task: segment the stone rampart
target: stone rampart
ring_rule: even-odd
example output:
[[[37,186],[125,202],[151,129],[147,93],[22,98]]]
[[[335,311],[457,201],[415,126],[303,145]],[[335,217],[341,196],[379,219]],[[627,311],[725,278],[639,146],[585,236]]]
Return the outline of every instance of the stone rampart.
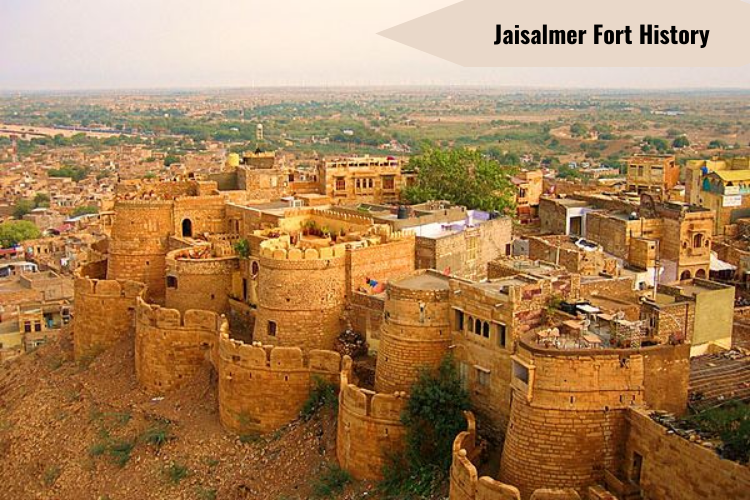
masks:
[[[110,243],[107,275],[109,279],[125,279],[145,283],[149,300],[163,303],[165,292],[165,265],[166,255],[169,248],[169,238],[173,230],[173,212],[174,202],[161,200],[118,200],[115,205],[115,214]]]
[[[228,324],[224,318],[211,311],[199,310],[188,310],[181,314],[179,310],[165,308],[149,304],[138,297],[136,307],[135,352],[135,365],[137,378],[141,386],[152,392],[161,393],[181,387],[192,378],[207,360],[216,366],[215,355],[220,329],[228,329]]]
[[[361,388],[352,383],[352,359],[345,355],[341,375],[337,435],[337,455],[340,465],[358,479],[378,479],[382,477],[382,470],[390,455],[401,450],[404,445],[405,429],[400,419],[407,400],[405,393],[386,394],[378,393]]]
[[[100,261],[82,267],[76,273],[74,283],[75,322],[73,338],[75,359],[79,360],[93,356],[107,349],[132,332],[136,299],[144,294],[146,288],[144,284],[128,280],[104,280],[106,261]]]
[[[191,258],[193,250],[189,248],[174,251],[169,253],[166,260],[167,273],[166,294],[165,306],[183,311],[191,309],[201,309],[210,310],[221,314],[228,312],[228,300],[232,287],[232,275],[239,270],[239,260],[237,256],[214,257]]]
[[[639,349],[597,349],[557,350],[535,346],[524,340],[513,358],[513,376],[510,383],[514,391],[508,430],[504,446],[499,480],[519,488],[523,498],[529,498],[534,490],[545,487],[572,488],[583,494],[588,486],[603,482],[605,470],[616,470],[620,467],[626,435],[626,409],[652,401],[675,408],[681,405],[687,392],[688,346],[656,346]],[[655,396],[648,393],[664,391],[666,382],[656,386],[647,380],[655,376],[669,382],[669,391],[675,397]]]
[[[450,290],[446,289],[432,290],[424,290],[398,286],[398,284],[390,283],[387,289],[387,297],[384,308],[384,318],[381,325],[380,340],[376,370],[375,389],[380,392],[408,391],[417,378],[421,367],[433,368],[438,366],[447,352],[451,343],[450,306],[449,300]]]
[[[345,249],[343,245],[302,251],[295,248],[287,250],[280,248],[272,250],[262,245],[257,282],[258,307],[256,313],[254,340],[264,344],[301,348],[305,351],[316,349],[332,349],[336,338],[341,333],[346,295]]]
[[[219,343],[218,361],[219,383],[219,410],[221,422],[226,429],[242,434],[253,432],[267,432],[275,430],[297,418],[318,378],[338,384],[341,365],[341,356],[333,351],[314,350],[304,355],[301,349],[296,347],[280,347],[249,345],[232,339],[223,331]]]
[[[450,500],[521,500],[521,493],[518,488],[498,481],[488,476],[479,476],[476,464],[475,466],[478,450],[476,444],[476,424],[472,412],[466,412],[467,422],[467,430],[459,433],[453,443],[452,456],[452,463],[450,471]],[[575,490],[569,489],[562,489],[540,488],[531,494],[531,500],[577,500],[581,498]]]

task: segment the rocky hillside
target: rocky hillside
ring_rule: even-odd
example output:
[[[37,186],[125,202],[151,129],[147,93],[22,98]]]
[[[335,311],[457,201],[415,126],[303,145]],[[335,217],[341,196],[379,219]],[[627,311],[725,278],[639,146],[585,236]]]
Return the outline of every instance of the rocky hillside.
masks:
[[[25,499],[249,499],[288,500],[314,498],[374,498],[373,484],[352,482],[342,493],[330,494],[331,485],[341,481],[330,470],[335,461],[335,416],[324,410],[308,422],[297,421],[269,436],[233,436],[223,430],[218,421],[214,375],[209,366],[185,388],[155,399],[138,388],[134,374],[132,339],[127,339],[86,366],[73,362],[70,336],[60,339],[0,367],[0,462],[2,498]]]

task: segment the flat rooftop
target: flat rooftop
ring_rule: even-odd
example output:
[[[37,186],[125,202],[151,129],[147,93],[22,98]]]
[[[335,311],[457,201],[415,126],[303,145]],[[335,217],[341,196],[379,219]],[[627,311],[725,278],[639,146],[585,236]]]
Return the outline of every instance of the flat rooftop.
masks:
[[[400,280],[392,281],[392,283],[402,288],[417,290],[449,290],[449,286],[448,277],[444,277],[429,273],[420,274],[409,276]]]
[[[689,386],[689,406],[696,411],[717,407],[730,400],[736,400],[750,403],[750,356],[742,354],[738,351],[727,351],[722,353],[699,356],[691,359]]]

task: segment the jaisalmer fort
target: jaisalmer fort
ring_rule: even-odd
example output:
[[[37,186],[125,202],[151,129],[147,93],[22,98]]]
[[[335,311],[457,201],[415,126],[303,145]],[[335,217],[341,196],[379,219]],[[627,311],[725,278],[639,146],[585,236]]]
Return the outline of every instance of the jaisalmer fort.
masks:
[[[750,500],[750,68],[545,68],[461,67],[380,35],[401,18],[438,8],[436,0],[323,1],[147,0],[4,1],[0,10],[0,500]],[[659,16],[657,8],[631,26],[704,26]],[[562,19],[539,19],[536,26],[554,26],[556,35],[580,33]],[[668,65],[694,47],[653,47]],[[503,26],[533,26],[504,5]],[[718,44],[733,30],[713,30],[711,43]],[[469,54],[442,31],[453,53]],[[703,15],[686,7],[674,15]],[[612,6],[592,1],[592,11]]]

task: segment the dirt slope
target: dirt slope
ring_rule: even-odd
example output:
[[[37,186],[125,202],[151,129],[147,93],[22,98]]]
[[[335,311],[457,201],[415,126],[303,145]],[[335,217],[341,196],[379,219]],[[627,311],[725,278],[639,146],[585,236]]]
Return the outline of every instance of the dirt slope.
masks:
[[[260,499],[286,500],[310,498],[312,485],[329,462],[335,461],[335,419],[332,413],[322,414],[308,422],[295,422],[273,435],[241,439],[224,431],[218,421],[214,374],[208,366],[186,388],[156,400],[139,389],[135,380],[131,338],[103,354],[85,368],[73,362],[70,337],[60,339],[0,367],[0,499],[199,499]],[[371,484],[355,483],[340,498],[374,498]],[[164,437],[169,437],[161,447],[153,443]]]

